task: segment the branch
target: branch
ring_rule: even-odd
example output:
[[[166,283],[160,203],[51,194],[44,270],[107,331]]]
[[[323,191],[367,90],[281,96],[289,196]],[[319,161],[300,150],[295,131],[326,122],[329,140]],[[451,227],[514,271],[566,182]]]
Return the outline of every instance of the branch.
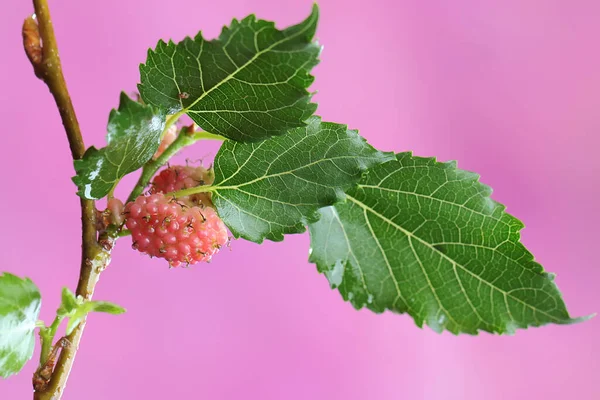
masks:
[[[34,68],[36,76],[45,82],[56,102],[67,136],[73,159],[81,159],[85,151],[85,147],[76,116],[63,74],[54,32],[46,0],[33,0],[35,15],[26,19],[23,25],[23,42],[26,53]],[[106,237],[97,240],[95,207],[94,201],[82,199],[80,203],[82,216],[82,257],[80,275],[76,293],[88,300],[92,298],[94,290],[100,274],[106,267],[110,261],[110,251],[114,242],[114,238]],[[63,349],[47,386],[44,391],[34,391],[34,399],[43,400],[60,399],[64,390],[81,338],[85,325],[85,320],[66,338],[72,345]]]
[[[35,15],[26,19],[23,26],[23,38],[25,50],[34,68],[36,75],[46,83],[56,102],[69,142],[72,154],[74,159],[80,159],[86,150],[75,113],[64,78],[53,28],[46,0],[33,0],[35,11]],[[37,18],[38,24],[34,23]]]

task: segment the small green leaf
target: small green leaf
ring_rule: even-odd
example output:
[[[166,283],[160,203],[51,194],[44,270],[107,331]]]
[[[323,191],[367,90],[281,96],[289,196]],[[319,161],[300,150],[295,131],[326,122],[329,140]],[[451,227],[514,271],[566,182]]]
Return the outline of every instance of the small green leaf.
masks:
[[[281,31],[276,29],[274,23],[257,19],[252,14],[241,21],[233,20],[231,26],[223,28],[219,39],[206,41],[200,32],[194,39],[186,38],[178,44],[160,41],[154,50],[149,50],[146,62],[140,66],[141,83],[138,87],[144,102],[163,108],[170,114],[187,113],[202,129],[238,141],[255,141],[286,133],[288,129],[301,126],[316,110],[316,105],[310,102],[310,95],[306,90],[314,80],[309,71],[317,64],[320,47],[312,41],[318,21],[318,8],[315,4],[310,16],[301,23]]]
[[[85,304],[89,312],[101,312],[110,314],[115,315],[122,314],[126,312],[124,308],[113,303],[102,301],[92,301]]]
[[[505,212],[505,207],[490,199],[491,189],[480,183],[478,175],[457,169],[455,162],[441,163],[431,158],[414,157],[409,153],[402,153],[394,160],[370,169],[358,185],[347,192],[347,202],[320,210],[321,219],[309,226],[311,237],[311,261],[317,264],[319,271],[325,273],[331,285],[339,289],[344,299],[350,301],[357,309],[365,306],[375,312],[392,311],[411,314],[419,327],[425,323],[438,332],[446,329],[456,334],[461,332],[475,334],[480,330],[499,333],[513,333],[516,329],[553,323],[566,324],[579,321],[570,317],[551,274],[546,273],[520,241],[521,222]]]
[[[109,117],[107,140],[108,146],[98,150],[94,146],[88,149],[81,160],[76,160],[74,164],[77,175],[72,179],[78,188],[78,195],[87,199],[100,199],[107,195],[110,191],[122,177],[140,168],[151,158],[158,148],[165,123],[166,115],[151,106],[144,105],[129,98],[126,94],[122,92],[118,110],[113,109]]]
[[[76,296],[74,294],[71,290],[66,287],[64,287],[62,291],[61,301],[61,305],[57,311],[57,316],[64,317],[70,315],[80,306],[81,302],[77,300]]]
[[[225,142],[217,154],[214,164],[215,176],[212,198],[220,216],[235,236],[259,243],[265,238],[275,241],[283,240],[283,234],[304,232],[306,224],[318,218],[317,208],[333,204],[343,198],[344,190],[357,183],[364,171],[373,165],[389,160],[393,155],[381,153],[368,144],[356,131],[348,130],[345,125],[323,122],[317,117],[311,117],[306,126],[290,130],[286,135],[255,143]]]
[[[69,335],[81,322],[90,312],[101,312],[116,315],[121,314],[126,312],[125,309],[113,303],[102,301],[88,301],[82,303],[75,311],[72,316],[71,316],[67,325],[66,334]]]
[[[19,372],[27,361],[32,357],[35,339],[34,334],[41,306],[41,298],[38,288],[27,278],[23,279],[5,272],[0,278],[0,376],[6,378]]]

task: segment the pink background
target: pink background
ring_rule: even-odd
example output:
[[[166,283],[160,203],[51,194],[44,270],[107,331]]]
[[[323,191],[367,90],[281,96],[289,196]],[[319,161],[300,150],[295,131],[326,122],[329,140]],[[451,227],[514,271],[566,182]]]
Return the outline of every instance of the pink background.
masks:
[[[599,399],[600,318],[570,327],[553,326],[519,332],[514,337],[456,337],[416,328],[408,316],[353,311],[307,261],[308,235],[298,235],[260,246],[238,240],[211,263],[186,270],[168,270],[165,263],[143,257],[129,249],[129,238],[118,242],[113,263],[100,280],[96,298],[114,301],[129,309],[124,316],[92,315],[64,399],[457,399],[571,399]],[[413,150],[419,155],[459,160],[462,168],[477,171],[496,191],[494,196],[527,224],[523,239],[547,270],[553,271],[573,315],[578,316],[600,311],[598,252],[600,173],[600,54],[598,50],[600,3],[596,0],[457,0],[449,1],[321,0],[322,20],[317,36],[325,46],[314,87],[322,117],[358,128],[375,146],[387,150]],[[43,318],[49,322],[57,306],[62,285],[75,286],[79,265],[79,217],[68,150],[58,115],[45,86],[35,79],[20,46],[20,22],[31,10],[28,1],[4,0],[0,18],[0,111],[3,123],[3,154],[0,161],[3,182],[0,269],[31,277],[40,287],[44,297]],[[215,37],[224,23],[253,12],[282,26],[297,22],[309,13],[311,0],[170,0],[106,0],[100,1],[50,0],[65,71],[88,145],[102,145],[109,108],[116,106],[120,89],[133,90],[147,48],[161,38],[181,39],[202,29],[208,37]],[[0,382],[0,399],[29,399],[34,361],[18,376]],[[181,157],[199,158],[214,155],[215,148],[198,146]],[[123,195],[131,178],[118,191]]]

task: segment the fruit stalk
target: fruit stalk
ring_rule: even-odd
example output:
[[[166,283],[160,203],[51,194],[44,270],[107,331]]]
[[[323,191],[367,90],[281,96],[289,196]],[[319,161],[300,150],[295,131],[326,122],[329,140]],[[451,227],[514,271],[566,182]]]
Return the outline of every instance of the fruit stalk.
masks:
[[[57,44],[48,7],[47,0],[33,0],[35,16],[27,18],[24,24],[23,36],[24,46],[37,76],[46,83],[57,105],[67,136],[73,159],[81,159],[85,151],[85,146],[75,112],[62,71]],[[97,240],[95,207],[94,201],[81,199],[80,203],[82,219],[82,255],[79,279],[76,294],[80,295],[86,299],[91,299],[100,274],[106,267],[110,261],[110,252],[114,239],[107,237]],[[34,399],[41,400],[60,399],[63,392],[78,349],[80,340],[85,326],[85,319],[67,338],[71,345],[63,349],[51,377],[49,384],[45,390],[34,392]],[[41,57],[32,57],[32,48],[38,50],[41,38]],[[37,33],[36,31],[35,20],[37,20]],[[32,47],[36,40],[38,45]]]

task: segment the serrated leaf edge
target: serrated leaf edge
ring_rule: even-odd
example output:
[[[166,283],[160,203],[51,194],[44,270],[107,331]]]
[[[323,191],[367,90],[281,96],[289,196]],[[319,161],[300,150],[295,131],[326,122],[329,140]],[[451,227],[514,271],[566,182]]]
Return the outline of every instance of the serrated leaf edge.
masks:
[[[388,161],[388,163],[398,162],[402,157],[419,158],[428,162],[450,168],[470,176],[470,182],[478,184],[486,193],[485,197],[492,208],[498,208],[501,212],[510,217],[511,221],[519,225],[516,231],[517,237],[514,243],[525,251],[528,257],[524,262],[536,267],[530,270],[551,281],[554,281],[555,274],[545,271],[542,265],[537,262],[532,253],[522,244],[520,232],[526,227],[518,218],[506,212],[507,207],[501,203],[497,202],[490,197],[493,191],[491,187],[481,182],[479,174],[469,171],[459,169],[456,160],[441,162],[437,161],[436,157],[419,157],[413,156],[413,152],[402,152],[396,154],[395,160]],[[382,311],[373,309],[366,303],[358,304],[346,296],[342,296],[345,301],[349,301],[357,311],[365,307],[378,314],[387,311],[397,314],[409,314],[418,327],[422,328],[425,322],[434,332],[439,333],[447,331],[456,336],[463,333],[476,336],[482,331],[494,334],[506,334],[511,335],[515,333],[517,329],[527,329],[531,327],[538,327],[553,323],[560,325],[568,325],[583,322],[596,316],[596,314],[573,318],[557,319],[552,316],[553,322],[533,322],[529,324],[520,324],[515,322],[512,326],[507,325],[506,330],[487,330],[480,328],[473,331],[452,331],[447,329],[445,321],[441,324],[432,322],[426,319],[418,320],[416,316],[411,315],[409,310],[400,311],[392,310],[387,307]],[[338,260],[330,265],[320,262],[312,255],[312,243],[309,252],[309,262],[315,264],[319,273],[325,274],[340,262],[344,271],[349,260]],[[434,250],[455,265],[459,264],[429,244],[403,228],[398,227],[405,235],[415,238]],[[364,205],[346,193],[346,198],[340,203],[344,203],[349,200],[364,209]],[[373,209],[368,209],[380,217],[384,217],[392,226],[398,226],[384,216],[380,216]],[[531,308],[531,306],[519,299],[514,299]],[[555,284],[558,295],[562,298],[562,294]],[[363,178],[369,174],[369,169],[363,174]],[[489,285],[489,283],[476,276],[476,278]],[[345,231],[344,227],[340,220],[341,228]],[[497,291],[504,292],[498,288],[494,286]],[[355,188],[363,186],[359,183]],[[350,249],[350,243],[346,243]],[[536,308],[535,311],[542,312]],[[472,273],[465,269],[466,272]]]
[[[308,23],[306,29],[285,38],[258,52],[250,59],[215,85],[207,90],[203,89],[203,93],[195,100],[187,106],[184,106],[181,97],[179,100],[180,108],[166,109],[167,113],[181,115],[187,112],[214,90],[235,77],[241,71],[246,67],[254,62],[260,56],[272,50],[278,46],[300,35],[311,28]],[[154,58],[160,49],[178,46],[188,40],[195,41],[199,39],[203,41],[207,41],[202,35],[202,31],[199,31],[193,39],[189,36],[184,37],[184,39],[177,43],[170,39],[166,42],[160,39],[154,49],[150,47],[147,52],[147,59]],[[246,22],[254,22],[259,21],[255,14],[251,14],[239,21],[234,18],[229,26],[223,26],[219,37],[208,41],[214,43],[221,42],[221,36],[228,31],[231,30],[234,25]],[[309,92],[307,88],[298,86],[296,88],[302,91],[305,97],[301,98],[309,107],[309,117],[314,114],[317,108],[317,104],[311,102],[313,95],[317,92]],[[289,27],[279,31],[283,32],[306,23],[314,19],[318,21],[319,15],[319,6],[314,2],[310,16],[298,24]],[[315,41],[313,41],[307,45],[316,46],[319,50],[319,54],[312,64],[307,66],[311,69],[319,63],[319,56],[324,48]],[[140,75],[145,74],[150,67],[147,62],[139,65]],[[309,71],[306,75],[309,81],[309,87],[314,81],[314,76]],[[276,29],[274,21],[259,20],[269,24]],[[307,38],[309,42],[314,39],[314,28],[313,31]],[[143,90],[143,83],[137,85],[140,94]],[[259,138],[254,141],[264,140],[266,138]],[[298,128],[306,124],[298,124]]]
[[[306,233],[307,225],[318,221],[320,217],[319,209],[345,201],[346,191],[358,185],[353,185],[345,190],[341,187],[334,188],[334,198],[327,204],[316,206],[311,214],[305,216],[296,224],[292,226],[287,226],[283,232],[271,232],[260,237],[251,237],[238,230],[227,225],[227,227],[236,239],[242,238],[260,245],[266,239],[275,242],[280,242],[284,240],[285,235]],[[219,190],[235,190],[240,187],[275,176],[290,174],[294,171],[288,171],[281,173],[259,177],[242,185],[224,186],[222,185],[233,177],[242,168],[240,167],[235,174],[228,176],[224,180],[213,185],[212,198],[218,213],[218,202],[221,200],[227,202],[240,211],[259,219],[263,219],[255,215],[242,210],[224,197],[219,194]],[[375,150],[383,156],[391,157],[394,156],[394,152],[382,152],[374,147],[362,136],[357,129],[349,129],[348,124],[341,124],[327,121],[323,121],[321,116],[313,115],[305,121],[306,126],[313,123],[318,123],[319,125],[328,124],[336,125],[337,128],[344,131],[350,136]],[[364,164],[359,164],[359,168],[363,169],[359,181],[369,171]],[[276,138],[270,138],[255,144],[258,148],[270,140]],[[394,160],[381,161],[383,163]],[[304,169],[307,165],[302,166]]]

